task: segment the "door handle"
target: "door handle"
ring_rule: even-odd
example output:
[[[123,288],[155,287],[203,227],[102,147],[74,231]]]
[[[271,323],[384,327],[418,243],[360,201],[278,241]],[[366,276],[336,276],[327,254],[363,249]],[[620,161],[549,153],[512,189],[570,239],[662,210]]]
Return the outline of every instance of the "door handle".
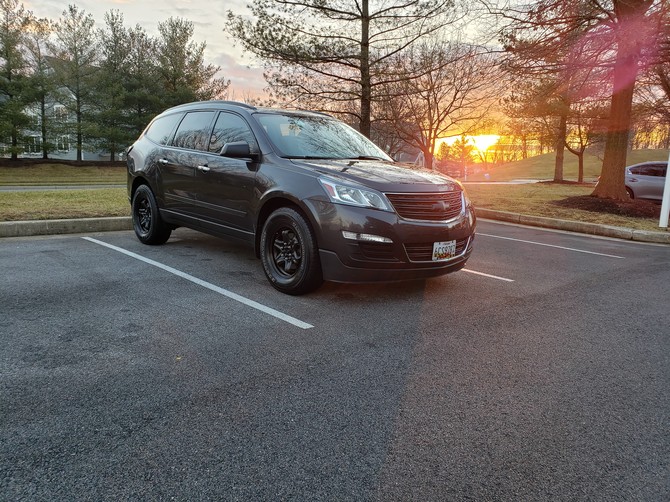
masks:
[[[163,158],[164,159],[160,159],[157,161],[161,164],[168,164],[168,160]]]
[[[197,169],[203,172],[209,172],[210,170],[210,168],[206,165],[199,165],[198,164]]]

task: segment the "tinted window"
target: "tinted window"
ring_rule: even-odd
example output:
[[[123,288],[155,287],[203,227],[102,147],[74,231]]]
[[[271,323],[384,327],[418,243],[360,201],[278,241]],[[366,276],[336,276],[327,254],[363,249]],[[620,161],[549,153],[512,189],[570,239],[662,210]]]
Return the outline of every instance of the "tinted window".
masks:
[[[667,169],[667,164],[649,164],[647,165],[635,167],[630,169],[631,174],[649,176],[661,177],[665,177]]]
[[[209,137],[210,127],[215,112],[211,111],[204,111],[200,112],[193,112],[187,113],[177,129],[172,145],[176,147],[204,151],[206,150]]]
[[[654,175],[660,177],[665,177],[666,175],[667,168],[667,164],[657,164],[653,166],[654,170]]]
[[[224,145],[228,143],[243,141],[249,143],[252,152],[257,151],[256,142],[254,136],[245,120],[237,115],[229,113],[221,113],[218,118],[212,132],[209,147],[209,152],[220,152]]]
[[[158,118],[150,126],[145,135],[154,142],[164,145],[168,143],[171,137],[172,132],[182,115],[182,114],[177,113]]]

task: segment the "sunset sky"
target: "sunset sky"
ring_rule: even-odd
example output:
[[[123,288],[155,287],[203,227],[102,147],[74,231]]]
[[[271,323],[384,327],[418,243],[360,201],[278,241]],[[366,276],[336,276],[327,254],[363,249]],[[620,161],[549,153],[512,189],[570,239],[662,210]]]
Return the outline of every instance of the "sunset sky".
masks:
[[[206,1],[200,0],[77,0],[71,2],[82,10],[93,15],[97,28],[104,28],[104,13],[115,8],[123,14],[126,27],[131,27],[139,24],[151,35],[157,35],[157,24],[171,17],[181,17],[193,22],[195,32],[193,39],[197,42],[206,42],[206,62],[222,67],[219,76],[231,80],[231,99],[242,100],[247,92],[253,95],[261,94],[266,84],[259,66],[248,68],[253,65],[252,55],[243,55],[241,47],[233,47],[234,43],[223,31],[226,20],[226,11],[229,9],[239,13],[247,13],[247,0]],[[60,0],[23,0],[25,8],[32,11],[35,16],[57,21],[68,4]]]

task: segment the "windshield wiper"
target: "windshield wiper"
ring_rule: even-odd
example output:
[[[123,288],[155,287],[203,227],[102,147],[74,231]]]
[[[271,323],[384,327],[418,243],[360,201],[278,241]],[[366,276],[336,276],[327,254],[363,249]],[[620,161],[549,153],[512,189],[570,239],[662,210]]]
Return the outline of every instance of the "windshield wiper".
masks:
[[[288,159],[310,160],[314,160],[318,159],[325,160],[332,160],[335,158],[331,157],[317,156],[295,155],[291,155],[289,156],[283,156],[283,158]]]
[[[378,156],[364,155],[359,155],[361,156],[353,157],[349,157],[358,160],[378,160],[384,161],[388,160]]]

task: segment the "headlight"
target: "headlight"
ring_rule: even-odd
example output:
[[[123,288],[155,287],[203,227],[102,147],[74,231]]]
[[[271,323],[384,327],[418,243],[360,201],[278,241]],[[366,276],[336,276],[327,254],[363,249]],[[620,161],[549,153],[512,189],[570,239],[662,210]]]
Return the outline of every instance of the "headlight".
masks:
[[[332,202],[363,207],[368,207],[388,211],[392,211],[384,196],[380,193],[375,191],[353,187],[348,185],[341,184],[332,180],[323,178],[318,178]]]

